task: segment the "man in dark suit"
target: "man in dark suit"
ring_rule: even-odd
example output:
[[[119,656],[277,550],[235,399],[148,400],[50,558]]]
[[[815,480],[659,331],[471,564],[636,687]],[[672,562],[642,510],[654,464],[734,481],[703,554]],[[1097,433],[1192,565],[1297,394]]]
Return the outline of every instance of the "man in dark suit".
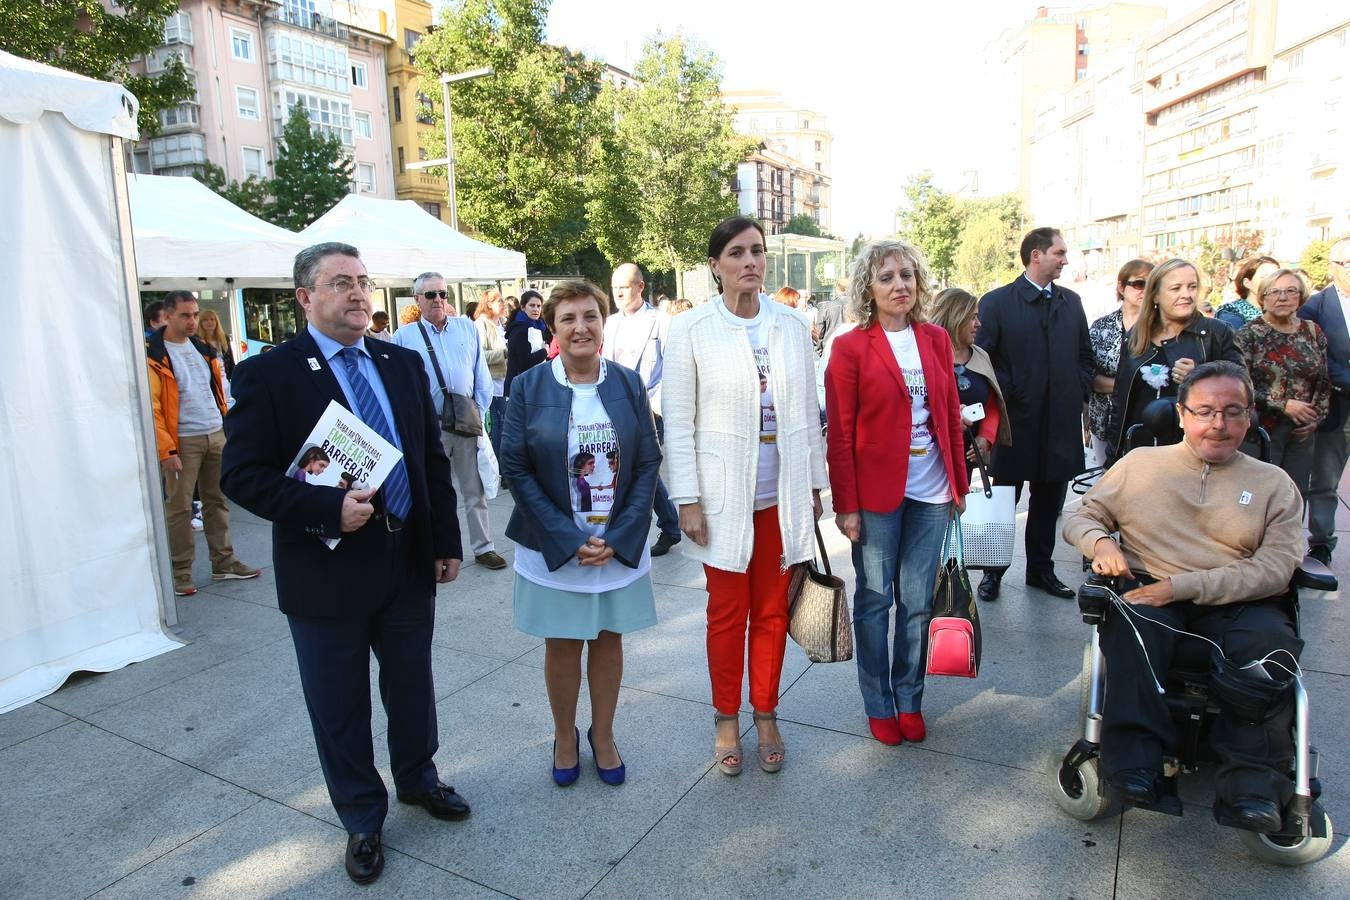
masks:
[[[433,759],[438,746],[430,654],[436,584],[456,579],[462,556],[450,466],[443,449],[427,377],[417,353],[365,337],[371,318],[370,283],[356,247],[327,242],[303,250],[295,260],[296,300],[306,314],[308,327],[270,353],[240,362],[232,386],[236,403],[226,418],[222,482],[225,493],[241,506],[274,523],[273,552],[279,609],[288,617],[317,748],[331,800],[349,835],[345,861],[348,874],[360,884],[375,880],[383,867],[381,832],[388,805],[387,790],[375,767],[370,726],[369,656],[372,649],[380,663],[380,695],[387,713],[390,760],[398,799],[444,819],[463,819],[470,809],[454,789],[440,782]],[[330,401],[344,405],[404,454],[377,492],[313,485],[285,476],[290,464]],[[334,550],[321,541],[341,538]]]
[[[1083,471],[1082,408],[1091,391],[1094,366],[1085,313],[1079,295],[1053,283],[1067,263],[1067,245],[1056,228],[1036,228],[1024,237],[1019,253],[1026,270],[1011,283],[989,292],[980,299],[977,343],[988,352],[1005,399],[1013,442],[995,448],[991,474],[995,484],[1014,484],[1019,501],[1024,481],[1031,485],[1025,531],[1026,583],[1061,598],[1072,598],[1075,593],[1056,577],[1052,561],[1057,524],[1070,480]],[[987,569],[977,591],[982,601],[997,599],[1004,570]]]
[[[1350,236],[1336,242],[1331,248],[1328,267],[1332,283],[1309,299],[1299,311],[1299,315],[1318,324],[1326,336],[1328,347],[1327,367],[1333,387],[1331,410],[1315,435],[1313,466],[1308,499],[1309,554],[1328,566],[1336,544],[1335,525],[1338,487],[1350,453],[1350,334],[1346,323],[1350,316]]]

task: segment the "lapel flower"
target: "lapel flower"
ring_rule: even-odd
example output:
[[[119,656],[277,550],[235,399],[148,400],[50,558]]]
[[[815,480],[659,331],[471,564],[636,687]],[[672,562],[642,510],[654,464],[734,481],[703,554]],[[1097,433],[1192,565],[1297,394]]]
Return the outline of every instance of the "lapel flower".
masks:
[[[1162,364],[1155,363],[1140,368],[1140,374],[1145,383],[1160,392],[1168,383],[1170,375],[1170,368]]]

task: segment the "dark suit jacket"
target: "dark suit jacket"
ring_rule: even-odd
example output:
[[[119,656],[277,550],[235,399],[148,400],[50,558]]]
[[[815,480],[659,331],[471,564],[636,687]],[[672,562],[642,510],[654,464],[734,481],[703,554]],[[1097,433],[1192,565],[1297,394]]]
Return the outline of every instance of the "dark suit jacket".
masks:
[[[1299,310],[1298,315],[1319,325],[1326,337],[1328,346],[1327,369],[1333,388],[1330,411],[1318,430],[1327,431],[1340,429],[1350,408],[1350,334],[1340,302],[1336,286],[1332,284],[1310,297]]]
[[[286,477],[285,472],[331,399],[350,409],[339,384],[307,329],[266,354],[239,362],[231,389],[236,402],[225,419],[226,443],[223,455],[221,484],[226,495],[245,509],[273,522],[273,552],[279,608],[286,614],[338,617],[373,611],[385,602],[389,585],[385,523],[373,519],[355,533],[341,534],[341,509],[345,492],[339,488],[311,485]],[[411,545],[413,571],[408,576],[408,583],[422,598],[435,589],[431,566],[435,559],[463,558],[449,461],[440,441],[440,426],[431,402],[430,385],[419,355],[391,343],[364,338],[387,392],[399,434],[413,500],[406,527]],[[332,551],[318,538],[342,538]]]
[[[528,369],[517,376],[508,403],[502,439],[501,473],[508,481],[516,505],[506,529],[507,538],[541,553],[550,571],[560,569],[589,537],[574,523],[567,471],[568,433],[573,393],[554,378],[549,363]],[[620,471],[612,510],[604,538],[619,562],[633,569],[639,564],[649,532],[654,498],[662,457],[645,386],[637,372],[607,361],[607,376],[598,388],[598,397],[613,422],[620,455]]]
[[[1049,303],[1023,275],[1015,280],[984,295],[979,302],[980,327],[976,342],[989,353],[1007,408],[1013,444],[995,448],[992,466],[994,480],[1004,484],[1026,481],[1068,481],[1084,470],[1081,418],[1083,405],[1090,395],[1095,368],[1085,312],[1078,294],[1055,283]]]

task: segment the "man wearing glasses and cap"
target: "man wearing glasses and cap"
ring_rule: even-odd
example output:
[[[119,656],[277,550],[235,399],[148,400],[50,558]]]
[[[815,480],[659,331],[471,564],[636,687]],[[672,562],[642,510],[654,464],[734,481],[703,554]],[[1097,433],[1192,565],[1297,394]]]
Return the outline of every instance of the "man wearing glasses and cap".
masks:
[[[434,756],[439,746],[430,652],[437,584],[454,581],[460,568],[461,548],[454,492],[426,375],[418,357],[395,345],[368,339],[373,286],[354,246],[327,242],[305,249],[295,259],[296,301],[306,314],[307,327],[271,352],[239,363],[232,388],[236,402],[226,418],[222,486],[227,496],[272,524],[278,606],[288,619],[322,770],[334,808],[349,834],[345,858],[348,875],[360,884],[375,880],[383,869],[382,827],[388,808],[387,790],[375,766],[371,728],[369,655],[373,650],[379,662],[380,693],[387,715],[390,764],[399,802],[418,805],[438,819],[463,819],[470,806],[439,778]],[[403,454],[377,492],[308,484],[285,475],[290,463],[331,401],[342,404]],[[322,539],[341,539],[332,550]]]
[[[1330,411],[1315,435],[1313,467],[1307,501],[1308,509],[1309,555],[1328,565],[1337,542],[1335,531],[1335,516],[1338,503],[1338,487],[1350,453],[1350,330],[1346,327],[1350,319],[1350,236],[1336,242],[1331,248],[1328,268],[1332,283],[1319,293],[1313,294],[1299,310],[1298,315],[1319,325],[1327,338],[1327,369],[1333,388]]]
[[[466,421],[455,421],[453,430],[442,430],[441,439],[451,464],[457,494],[464,502],[470,541],[476,562],[492,570],[504,569],[507,563],[494,549],[484,488],[478,467],[478,439],[483,433],[482,424],[492,399],[493,382],[477,330],[468,318],[454,314],[444,276],[435,272],[425,272],[414,280],[413,291],[421,316],[419,321],[400,329],[394,336],[393,343],[419,353],[426,371],[433,404],[439,418],[444,416],[446,404],[454,404],[458,395],[459,410],[477,409],[476,428],[471,414]]]

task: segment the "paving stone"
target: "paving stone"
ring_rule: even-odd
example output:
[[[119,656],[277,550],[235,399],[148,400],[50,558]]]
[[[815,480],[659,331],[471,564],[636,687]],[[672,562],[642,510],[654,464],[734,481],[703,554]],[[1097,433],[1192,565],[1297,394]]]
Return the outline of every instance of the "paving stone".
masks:
[[[751,769],[733,780],[714,772],[702,779],[588,896],[886,897],[909,896],[988,897],[1057,896],[1083,898],[1111,897],[1115,856],[1112,825],[1104,829],[1070,820],[1050,804],[1035,801],[1044,794],[1034,776],[1009,769],[906,748],[885,748],[871,740],[787,723],[783,725],[789,755],[782,773],[770,776]]]
[[[237,657],[254,652],[277,641],[290,639],[284,616],[276,611],[206,593],[199,593],[191,597],[178,598],[179,624],[173,633],[188,645],[114,672],[102,674],[82,673],[71,678],[59,691],[44,699],[44,703],[76,717],[84,717]]]
[[[73,721],[71,717],[40,702],[35,702],[0,715],[0,750],[60,727],[68,722]]]
[[[258,801],[254,795],[87,724],[75,722],[0,751],[0,797],[4,798],[3,846],[4,895],[16,898],[84,897],[183,844]]]
[[[392,845],[399,835],[386,831],[385,868],[376,886],[359,886],[348,878],[342,861],[347,833],[272,801],[262,801],[94,895],[99,900],[161,896],[184,896],[194,900],[252,898],[345,898],[368,897],[372,891],[391,897],[501,897],[499,893],[467,881],[397,851]]]

